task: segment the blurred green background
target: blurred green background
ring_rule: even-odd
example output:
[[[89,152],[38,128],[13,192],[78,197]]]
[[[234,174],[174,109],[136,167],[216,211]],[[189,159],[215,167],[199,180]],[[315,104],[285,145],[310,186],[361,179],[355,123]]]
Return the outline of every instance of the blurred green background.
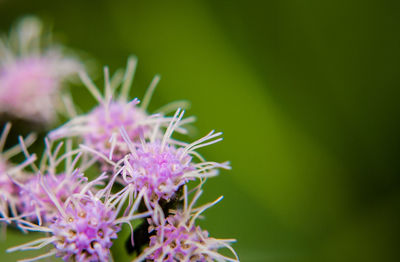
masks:
[[[112,71],[124,66],[128,55],[136,53],[139,63],[132,94],[141,98],[153,75],[160,72],[162,79],[149,109],[155,109],[172,100],[187,99],[193,103],[188,115],[198,116],[196,138],[213,129],[224,131],[224,142],[201,151],[207,158],[220,161],[230,160],[234,169],[208,181],[202,201],[212,200],[221,195],[226,196],[220,204],[206,212],[206,219],[200,223],[215,237],[238,238],[234,247],[243,261],[400,261],[398,249],[400,241],[400,192],[399,188],[400,114],[400,1],[301,1],[291,0],[269,1],[172,1],[38,1],[0,0],[0,31],[7,32],[14,21],[25,14],[36,14],[54,27],[55,37],[73,49],[81,50],[102,65],[108,64]],[[12,261],[26,254],[3,254],[6,248],[22,241],[19,234],[9,234],[7,241],[0,244],[1,261]],[[85,110],[96,104],[84,88],[75,86],[72,91]],[[101,67],[92,71],[101,74]]]

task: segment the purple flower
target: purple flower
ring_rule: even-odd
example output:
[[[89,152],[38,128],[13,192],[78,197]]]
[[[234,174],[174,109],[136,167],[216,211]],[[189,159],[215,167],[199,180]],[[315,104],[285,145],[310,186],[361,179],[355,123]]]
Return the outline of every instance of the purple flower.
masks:
[[[105,68],[105,81],[106,89],[104,98],[100,93],[96,87],[85,73],[81,72],[80,76],[85,85],[88,89],[98,101],[99,105],[86,115],[76,116],[64,125],[57,129],[52,131],[49,135],[50,139],[55,139],[78,136],[82,139],[83,144],[97,151],[101,154],[107,156],[109,159],[117,161],[129,151],[119,133],[119,128],[124,127],[131,138],[136,139],[146,131],[148,125],[147,120],[148,116],[142,108],[138,107],[139,100],[135,99],[131,101],[127,101],[122,95],[117,99],[112,99],[112,91],[121,84],[121,79],[118,80],[118,76],[114,77],[118,81],[109,81],[108,68]],[[127,92],[129,90],[126,84],[131,82],[133,74],[126,79],[121,88]],[[134,61],[129,60],[126,74],[133,73],[131,68],[135,66]]]
[[[130,150],[130,154],[126,155],[122,164],[122,168],[117,181],[130,188],[125,190],[126,194],[132,193],[139,198],[144,197],[145,202],[150,206],[155,207],[160,199],[168,201],[173,197],[180,187],[190,180],[206,178],[214,176],[218,174],[218,168],[230,169],[229,163],[219,163],[206,161],[194,150],[198,148],[216,143],[223,139],[218,137],[223,133],[215,133],[212,131],[204,137],[190,144],[177,141],[171,138],[173,132],[180,124],[184,111],[178,109],[164,134],[160,139],[158,134],[159,130],[156,126],[153,131],[153,135],[147,140],[143,139],[138,143],[131,141],[125,131],[122,128],[121,132]],[[197,158],[195,161],[193,157]]]
[[[184,189],[184,204],[183,209],[174,210],[173,214],[162,220],[159,224],[151,219],[147,220],[154,225],[149,228],[149,232],[154,231],[155,235],[151,236],[149,247],[134,261],[142,261],[146,259],[152,261],[166,261],[170,262],[179,261],[239,261],[235,252],[229,244],[236,241],[233,239],[216,239],[209,236],[208,232],[195,225],[195,220],[208,208],[214,205],[222,199],[221,197],[211,203],[196,208],[192,207],[200,196],[202,192],[199,186],[195,195],[191,203],[188,203],[187,187],[185,184]],[[230,250],[234,256],[234,258],[222,255],[217,251],[221,248],[226,248]]]
[[[118,161],[129,151],[119,132],[119,128],[124,127],[129,136],[133,139],[137,138],[141,135],[143,135],[148,127],[142,124],[146,119],[146,114],[141,109],[136,106],[139,103],[138,100],[134,100],[129,103],[114,101],[107,106],[103,106],[101,105],[92,110],[88,115],[88,126],[92,127],[92,132],[83,133],[83,143],[97,150],[103,154],[110,157],[113,160]]]
[[[76,194],[82,194],[83,190],[88,190],[89,184],[92,191],[96,191],[95,186],[104,184],[101,179],[89,183],[83,172],[92,165],[94,161],[86,156],[82,157],[83,153],[81,150],[72,150],[72,141],[67,140],[64,147],[64,142],[58,143],[55,147],[46,139],[45,153],[42,158],[38,167],[34,161],[27,161],[35,156],[30,154],[24,141],[20,137],[20,147],[27,159],[25,166],[29,166],[33,172],[25,175],[23,180],[17,179],[10,179],[16,188],[17,200],[15,204],[20,218],[28,219],[30,221],[37,221],[39,225],[48,224],[57,213],[57,209],[53,202],[55,198],[59,203],[64,204],[69,197]],[[65,154],[60,152],[65,147]],[[59,170],[63,164],[63,171]]]
[[[81,64],[71,58],[63,57],[62,52],[53,46],[48,46],[44,52],[41,48],[41,24],[39,20],[33,17],[27,17],[20,21],[17,27],[10,36],[10,40],[0,40],[0,113],[5,113],[15,117],[25,119],[36,122],[50,123],[54,121],[56,117],[56,111],[62,84],[65,78],[72,75],[82,68]],[[12,41],[13,37],[17,37],[18,45],[14,46]]]
[[[62,257],[64,261],[110,261],[110,249],[112,245],[112,240],[117,238],[117,233],[120,229],[119,225],[115,224],[117,214],[113,208],[108,207],[98,199],[87,197],[89,198],[83,198],[77,201],[70,201],[64,210],[64,214],[60,214],[54,218],[54,222],[49,227],[55,240],[53,243],[56,249],[56,256]]]
[[[134,215],[129,209],[123,216],[119,217],[120,212],[126,201],[126,197],[121,197],[120,193],[114,195],[110,193],[112,183],[107,184],[104,188],[93,193],[93,186],[104,180],[107,177],[103,174],[96,179],[90,182],[78,193],[72,195],[67,198],[64,203],[60,202],[56,195],[44,184],[40,184],[56,208],[57,212],[51,221],[46,225],[42,226],[20,218],[15,219],[21,229],[29,231],[39,231],[47,234],[47,236],[7,250],[8,252],[39,249],[50,244],[53,248],[49,252],[25,261],[33,261],[54,255],[61,258],[65,261],[109,261],[111,258],[110,249],[113,243],[112,242],[117,236],[123,223],[130,224],[132,220],[139,219],[149,216],[152,213],[148,212]],[[136,200],[132,205],[137,206],[140,205]]]
[[[39,173],[30,177],[25,183],[19,183],[18,191],[19,195],[18,210],[20,215],[27,218],[32,221],[39,220],[39,225],[43,221],[48,224],[57,213],[57,209],[54,205],[52,200],[44,189],[47,188],[51,191],[60,203],[64,203],[71,195],[79,193],[87,180],[79,170],[75,170],[70,174],[55,174],[49,173],[42,175]],[[41,186],[46,184],[46,187]]]
[[[147,192],[147,197],[153,202],[157,202],[160,198],[168,200],[177,192],[179,188],[189,180],[195,179],[191,176],[187,176],[187,174],[195,170],[195,166],[191,163],[192,157],[184,152],[184,148],[176,148],[172,145],[166,145],[163,149],[160,142],[141,144],[136,149],[135,154],[130,154],[126,163],[123,179],[123,184],[132,184],[137,192],[145,188]]]
[[[65,261],[109,261],[111,257],[110,248],[123,223],[129,224],[133,232],[132,220],[145,218],[151,215],[150,211],[139,214],[133,214],[140,203],[129,198],[129,203],[123,215],[120,214],[122,207],[126,207],[127,196],[119,193],[113,194],[111,193],[114,182],[110,181],[106,184],[104,183],[107,178],[105,173],[100,174],[97,178],[89,182],[79,170],[84,170],[93,164],[93,159],[82,157],[82,150],[73,150],[71,141],[67,140],[65,144],[65,154],[59,154],[65,143],[61,142],[53,148],[50,142],[46,138],[45,154],[39,167],[30,161],[30,166],[37,174],[24,183],[14,182],[18,185],[20,197],[23,202],[19,204],[20,214],[8,220],[15,222],[22,231],[39,231],[47,234],[47,236],[19,246],[9,249],[8,252],[19,250],[39,249],[50,244],[53,248],[47,253],[26,261],[32,261],[54,255],[60,257]],[[21,140],[21,148],[27,158],[31,157],[25,145]],[[63,173],[56,173],[63,161],[65,165]],[[103,184],[101,189],[96,187]]]
[[[168,261],[172,262],[178,260],[182,261],[186,260],[195,261],[206,261],[210,258],[208,254],[202,251],[200,245],[204,245],[208,236],[208,232],[203,230],[198,226],[193,225],[191,228],[184,224],[180,223],[182,219],[179,215],[167,217],[165,225],[156,227],[155,230],[158,233],[150,238],[150,247],[157,246],[159,239],[161,239],[161,233],[163,233],[163,244],[150,255],[149,254],[148,259],[155,260],[160,259],[163,261]]]
[[[153,92],[159,80],[158,75],[154,78],[143,99],[143,103],[139,106],[139,100],[136,98],[130,101],[127,99],[133,78],[136,65],[136,58],[130,56],[125,74],[123,78],[117,72],[110,81],[108,67],[104,68],[105,84],[105,94],[102,96],[99,90],[85,73],[81,72],[80,76],[82,81],[94,97],[100,103],[94,109],[87,114],[73,117],[70,121],[50,133],[49,137],[53,140],[68,137],[80,137],[83,144],[88,147],[107,157],[111,160],[117,162],[130,151],[120,134],[119,129],[124,128],[130,140],[137,142],[141,137],[148,138],[155,125],[159,127],[169,123],[171,118],[158,114],[149,115],[146,111],[147,106],[149,103]],[[169,106],[162,108],[163,112],[167,112],[179,105],[185,105],[185,103],[179,102],[168,105]],[[186,118],[181,124],[192,122],[194,118]],[[181,127],[177,127],[177,132],[186,133],[185,129]],[[113,93],[119,88],[120,93],[119,96],[113,97]],[[107,165],[103,161],[103,167]]]

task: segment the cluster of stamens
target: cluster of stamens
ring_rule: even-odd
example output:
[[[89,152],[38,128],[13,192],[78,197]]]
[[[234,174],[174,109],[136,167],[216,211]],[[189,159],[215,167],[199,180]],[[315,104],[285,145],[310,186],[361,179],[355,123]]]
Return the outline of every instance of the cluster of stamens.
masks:
[[[148,198],[154,203],[161,199],[168,200],[175,194],[182,185],[186,183],[189,179],[184,177],[185,173],[191,172],[194,168],[191,163],[192,157],[186,154],[182,148],[176,148],[172,145],[166,145],[162,147],[161,143],[155,142],[157,143],[148,143],[139,145],[134,154],[129,154],[128,156],[123,175],[123,180],[125,184],[132,184],[137,192],[145,188]]]
[[[156,235],[150,237],[150,243],[149,248],[153,247],[162,242],[163,244],[150,255],[149,258],[155,261],[166,261],[170,262],[179,261],[209,261],[210,256],[203,252],[202,247],[205,243],[204,239],[208,239],[208,232],[203,230],[198,226],[193,225],[189,226],[184,224],[181,224],[182,218],[178,216],[170,216],[166,219],[167,223],[155,228]]]
[[[146,114],[136,106],[138,102],[136,100],[128,103],[122,102],[112,102],[107,105],[100,105],[91,111],[87,116],[87,126],[89,127],[88,132],[82,134],[84,144],[93,148],[106,156],[111,156],[112,160],[117,161],[123,157],[129,151],[120,134],[119,129],[124,127],[128,135],[133,138],[137,138],[144,135],[144,133],[147,127],[143,124],[141,122],[146,119]]]
[[[82,174],[76,171],[72,175],[60,174],[52,174],[38,175],[29,177],[25,183],[19,185],[19,198],[20,200],[18,208],[21,214],[33,221],[37,219],[45,222],[50,221],[57,212],[57,209],[54,204],[47,191],[45,190],[50,190],[52,193],[60,203],[64,203],[71,195],[79,193],[82,188],[82,182],[87,179]]]
[[[116,217],[115,212],[111,209],[104,205],[101,201],[93,199],[82,199],[69,202],[65,210],[63,215],[59,214],[49,226],[55,239],[54,244],[57,251],[56,255],[63,258],[66,261],[109,261],[110,257],[110,249],[112,245],[112,240],[117,238],[117,233],[121,228],[114,224]]]

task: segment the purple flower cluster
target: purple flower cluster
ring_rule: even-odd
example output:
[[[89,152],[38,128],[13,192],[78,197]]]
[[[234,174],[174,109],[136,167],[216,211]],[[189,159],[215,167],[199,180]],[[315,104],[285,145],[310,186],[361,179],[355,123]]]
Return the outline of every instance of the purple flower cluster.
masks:
[[[151,254],[149,258],[154,260],[158,259],[173,262],[177,258],[183,261],[186,257],[186,260],[199,261],[206,261],[206,254],[197,255],[199,247],[191,243],[197,243],[200,245],[204,242],[203,239],[208,237],[208,232],[202,230],[198,227],[192,226],[192,228],[188,228],[183,225],[178,225],[180,217],[171,217],[173,216],[167,218],[167,224],[156,228],[157,235],[151,237],[150,242],[150,247],[157,245],[162,233],[164,234],[161,240],[162,245]]]
[[[110,261],[110,254],[109,250],[112,245],[112,240],[117,238],[117,234],[120,230],[120,226],[115,224],[117,213],[112,209],[99,200],[92,198],[86,198],[69,202],[66,206],[63,215],[59,214],[54,218],[54,222],[50,224],[49,228],[51,229],[55,239],[58,240],[54,244],[57,251],[56,255],[63,258],[66,261],[74,260],[75,261]]]
[[[0,139],[0,222],[15,226],[25,232],[32,231],[44,232],[45,237],[8,249],[8,252],[39,249],[49,247],[47,253],[23,261],[33,261],[53,256],[59,257],[66,261],[113,261],[112,247],[123,228],[123,223],[130,227],[130,236],[127,249],[133,248],[136,252],[134,261],[239,261],[238,257],[230,245],[234,240],[213,238],[196,224],[196,220],[208,208],[220,201],[222,197],[206,205],[195,207],[206,179],[217,175],[220,169],[231,169],[228,162],[220,163],[206,160],[195,150],[221,141],[222,133],[212,131],[203,137],[190,143],[174,139],[174,133],[187,134],[187,124],[193,123],[194,117],[184,118],[183,102],[172,103],[153,113],[146,110],[159,79],[158,75],[153,79],[142,101],[128,99],[136,65],[136,57],[129,57],[124,76],[118,73],[110,77],[108,68],[104,68],[104,95],[83,70],[78,73],[82,81],[99,105],[87,113],[78,116],[69,95],[63,96],[59,94],[61,81],[74,70],[60,70],[65,59],[59,52],[56,60],[51,60],[48,54],[36,54],[0,62],[0,112],[11,113],[19,117],[36,118],[48,123],[55,118],[53,107],[56,96],[66,101],[65,114],[71,117],[65,124],[49,132],[46,137],[43,156],[39,159],[28,150],[35,137],[19,138],[19,144],[4,151],[5,141],[11,125],[6,125]],[[38,36],[38,21],[28,19],[17,29],[28,35],[31,43]],[[16,166],[9,160],[17,154],[23,154],[26,160]],[[227,257],[217,251],[222,248],[230,250],[233,254]],[[0,43],[0,52],[6,52],[5,45]],[[16,103],[21,99],[27,102],[23,105]],[[7,95],[15,97],[15,101],[8,99]],[[31,34],[26,30],[27,26],[31,26]],[[145,230],[138,230],[145,225]]]
[[[178,216],[172,216],[167,218],[166,224],[156,228],[156,235],[151,237],[150,241],[150,245],[148,249],[153,252],[147,258],[154,261],[166,261],[170,262],[179,261],[201,261],[201,262],[218,260],[227,261],[236,261],[237,258],[226,257],[216,252],[219,248],[228,247],[229,243],[235,240],[223,239],[225,240],[209,238],[209,233],[198,226],[192,225],[191,229],[184,225],[180,225],[179,222],[182,218]]]
[[[125,172],[123,176],[123,184],[127,185],[132,184],[137,194],[141,189],[146,189],[147,196],[151,201],[153,203],[157,203],[159,199],[169,200],[178,190],[185,183],[193,177],[185,177],[186,174],[195,170],[195,168],[191,162],[192,161],[192,157],[185,153],[182,148],[177,149],[172,145],[166,145],[163,149],[160,143],[150,143],[146,144],[140,144],[136,150],[135,154],[129,154],[125,163]]]
[[[118,101],[114,101],[105,106],[101,105],[92,110],[88,115],[88,125],[92,128],[89,132],[85,132],[82,137],[84,144],[92,147],[105,155],[109,156],[113,160],[121,159],[128,151],[128,149],[119,132],[119,127],[123,126],[126,127],[126,131],[130,137],[138,137],[144,134],[145,128],[147,127],[139,124],[146,118],[146,114],[143,112],[136,106],[139,102],[135,100],[129,103],[123,103]]]
[[[57,210],[52,200],[47,193],[44,186],[50,188],[56,199],[63,203],[70,196],[80,192],[85,178],[76,169],[71,175],[61,174],[54,174],[48,173],[44,175],[29,176],[23,184],[19,184],[19,204],[18,209],[20,213],[28,217],[32,220],[38,219],[39,220],[49,221],[57,214]]]
[[[41,22],[35,17],[26,17],[19,22],[15,29],[16,35],[11,34],[9,39],[0,39],[0,114],[6,114],[19,119],[42,123],[47,125],[53,123],[56,119],[57,104],[60,99],[60,90],[63,85],[64,80],[68,79],[82,69],[81,63],[75,59],[63,56],[60,48],[50,45],[43,48],[42,26]],[[18,40],[18,44],[15,44],[15,40]]]
[[[180,209],[174,210],[171,213],[166,219],[162,219],[158,222],[154,221],[153,218],[149,218],[150,230],[155,233],[150,238],[149,247],[144,250],[142,255],[136,260],[140,261],[144,257],[152,261],[166,261],[170,262],[177,261],[238,261],[238,257],[230,245],[235,239],[217,239],[209,237],[208,232],[195,225],[195,221],[205,210],[219,202],[223,198],[221,197],[212,202],[196,208],[193,206],[202,193],[201,186],[198,186],[195,194],[190,204],[187,192],[187,185],[185,185],[183,198],[184,202],[184,206]],[[226,248],[230,250],[234,256],[234,258],[222,255],[216,251],[221,248]]]

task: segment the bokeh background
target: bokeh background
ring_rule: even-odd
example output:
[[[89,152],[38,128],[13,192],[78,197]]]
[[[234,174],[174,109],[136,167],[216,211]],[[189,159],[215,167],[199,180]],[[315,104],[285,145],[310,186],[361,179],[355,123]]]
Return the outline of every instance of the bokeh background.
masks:
[[[195,139],[212,129],[224,131],[224,142],[201,151],[208,159],[231,160],[234,169],[208,181],[202,201],[208,201],[224,194],[224,201],[206,212],[206,219],[200,223],[214,236],[239,239],[234,247],[243,261],[400,261],[399,249],[400,237],[400,193],[399,189],[400,113],[400,1],[350,1],[338,0],[316,1],[281,0],[277,1],[211,1],[81,1],[39,1],[0,0],[0,31],[6,33],[16,19],[27,14],[37,15],[54,28],[55,37],[69,47],[81,51],[82,55],[96,61],[99,65],[109,65],[112,71],[124,66],[128,55],[135,54],[140,60],[131,96],[141,97],[154,74],[160,73],[162,78],[149,109],[155,109],[172,100],[187,99],[193,103],[187,115],[197,115]],[[4,249],[31,237],[22,237],[11,229],[6,240],[0,243],[0,261],[12,261],[26,254],[5,254]],[[78,85],[71,90],[82,108],[89,109],[96,103],[84,88]],[[91,70],[101,76],[101,66]],[[116,260],[125,261],[122,250]]]

